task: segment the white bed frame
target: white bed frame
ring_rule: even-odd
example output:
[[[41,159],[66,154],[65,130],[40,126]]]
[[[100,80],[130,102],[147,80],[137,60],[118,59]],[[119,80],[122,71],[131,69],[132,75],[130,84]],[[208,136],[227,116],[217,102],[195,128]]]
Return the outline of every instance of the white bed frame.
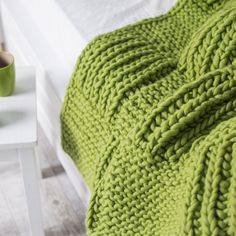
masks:
[[[61,98],[65,95],[58,89],[56,94],[53,86],[66,86],[64,78],[69,78],[77,56],[80,50],[84,47],[86,43],[79,35],[74,27],[67,18],[63,11],[59,8],[54,0],[1,0],[1,17],[4,45],[16,58],[16,64],[21,65],[35,65],[37,68],[37,78],[38,120],[42,128],[47,127],[44,131],[51,145],[54,149],[60,161],[63,166],[76,190],[86,206],[89,200],[90,194],[88,189],[74,163],[70,157],[63,152],[60,143],[60,127],[59,116],[61,104]],[[38,22],[39,19],[45,22]],[[52,82],[57,80],[57,84]],[[45,82],[47,86],[42,86]],[[45,87],[48,89],[45,92]]]

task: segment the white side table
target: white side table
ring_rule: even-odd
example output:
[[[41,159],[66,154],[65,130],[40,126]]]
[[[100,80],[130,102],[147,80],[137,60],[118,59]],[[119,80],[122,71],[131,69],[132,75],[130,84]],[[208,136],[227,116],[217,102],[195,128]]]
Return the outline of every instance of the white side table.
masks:
[[[0,97],[0,154],[0,158],[4,158],[4,152],[1,153],[1,149],[13,149],[17,150],[18,156],[20,162],[24,184],[25,189],[25,193],[28,211],[31,233],[32,236],[43,236],[44,234],[42,221],[42,217],[40,201],[39,180],[38,162],[35,154],[35,150],[37,143],[37,126],[36,103],[35,73],[34,67],[20,67],[16,69],[16,88],[14,94],[8,97]]]

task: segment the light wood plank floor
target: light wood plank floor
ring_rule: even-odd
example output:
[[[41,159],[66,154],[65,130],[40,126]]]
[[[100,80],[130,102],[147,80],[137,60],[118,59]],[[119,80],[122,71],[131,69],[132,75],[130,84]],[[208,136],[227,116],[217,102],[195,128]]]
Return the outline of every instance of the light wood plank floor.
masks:
[[[84,222],[86,209],[69,180],[63,168],[60,164],[48,143],[41,129],[39,129],[39,149],[43,178],[40,183],[41,191],[43,216],[45,232],[46,236],[82,236],[86,235]],[[0,236],[25,236],[29,235],[28,221],[23,186],[20,169],[17,159],[11,161],[5,160],[0,162]]]

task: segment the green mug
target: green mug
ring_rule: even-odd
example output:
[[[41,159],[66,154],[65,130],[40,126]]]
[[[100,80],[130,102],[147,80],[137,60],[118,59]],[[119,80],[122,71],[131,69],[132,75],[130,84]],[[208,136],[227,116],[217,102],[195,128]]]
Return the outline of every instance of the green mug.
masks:
[[[12,94],[14,90],[15,86],[15,70],[14,59],[13,55],[9,53],[4,51],[0,51],[0,96],[8,96]]]

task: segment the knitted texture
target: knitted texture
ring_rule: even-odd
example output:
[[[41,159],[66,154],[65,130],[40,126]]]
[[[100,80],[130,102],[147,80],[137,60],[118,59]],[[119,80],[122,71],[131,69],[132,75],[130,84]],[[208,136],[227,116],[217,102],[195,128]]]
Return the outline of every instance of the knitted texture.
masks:
[[[89,235],[145,235],[149,236],[198,235],[205,236],[236,235],[236,0],[180,0],[166,15],[145,20],[97,37],[86,47],[79,58],[69,85],[61,114],[62,142],[63,148],[74,160],[89,186],[92,193],[86,222]]]

